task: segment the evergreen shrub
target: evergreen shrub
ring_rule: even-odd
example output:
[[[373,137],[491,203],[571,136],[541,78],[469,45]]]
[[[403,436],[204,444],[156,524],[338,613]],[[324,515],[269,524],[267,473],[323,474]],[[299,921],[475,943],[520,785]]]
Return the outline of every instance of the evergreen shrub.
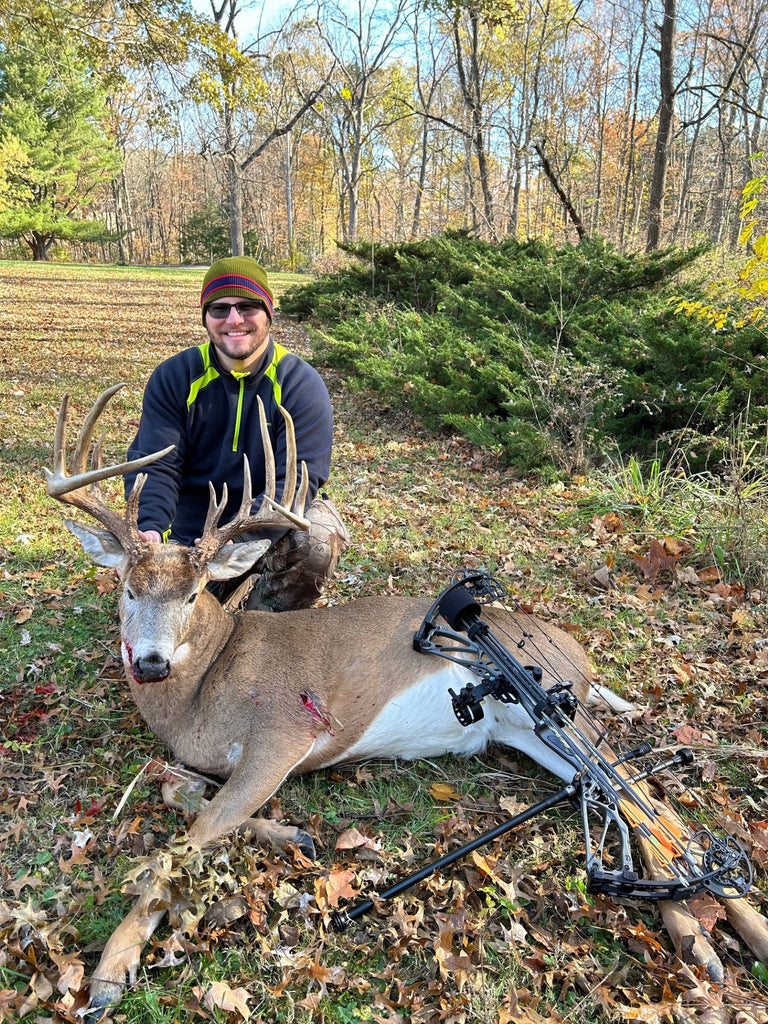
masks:
[[[353,384],[379,392],[392,404],[411,409],[431,425],[442,425],[498,452],[522,471],[538,470],[549,462],[565,473],[583,471],[609,450],[641,456],[658,454],[660,445],[672,444],[681,430],[710,434],[730,424],[751,401],[752,414],[768,412],[767,339],[757,328],[728,329],[715,334],[708,325],[675,313],[671,299],[680,292],[679,272],[693,267],[706,248],[666,249],[647,255],[620,253],[600,239],[558,249],[541,240],[493,244],[456,232],[409,244],[345,246],[355,260],[337,273],[323,275],[282,295],[281,308],[316,325],[318,359],[342,370]]]

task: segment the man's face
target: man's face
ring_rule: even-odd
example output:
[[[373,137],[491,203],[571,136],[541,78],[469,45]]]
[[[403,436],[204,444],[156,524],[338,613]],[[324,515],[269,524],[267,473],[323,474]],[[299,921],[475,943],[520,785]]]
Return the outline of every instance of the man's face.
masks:
[[[210,339],[217,351],[220,360],[225,369],[246,372],[252,370],[259,361],[268,344],[270,321],[267,313],[263,306],[259,306],[251,311],[238,312],[235,304],[248,303],[248,300],[235,296],[220,296],[206,308],[205,325]],[[227,317],[211,314],[212,307],[215,313],[224,312],[224,306],[230,306]]]

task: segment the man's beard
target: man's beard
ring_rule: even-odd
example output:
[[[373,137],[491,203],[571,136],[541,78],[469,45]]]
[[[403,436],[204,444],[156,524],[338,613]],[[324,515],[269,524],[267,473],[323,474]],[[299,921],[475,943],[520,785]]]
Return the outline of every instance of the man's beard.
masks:
[[[269,334],[268,328],[264,333],[253,331],[249,332],[240,339],[231,342],[225,337],[216,336],[209,331],[209,337],[217,352],[231,360],[242,362],[247,361],[252,358],[254,354],[265,348]]]

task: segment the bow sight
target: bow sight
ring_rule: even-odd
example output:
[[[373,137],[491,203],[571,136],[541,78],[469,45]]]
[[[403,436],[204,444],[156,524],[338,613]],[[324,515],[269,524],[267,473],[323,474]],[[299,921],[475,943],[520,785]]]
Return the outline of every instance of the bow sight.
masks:
[[[459,693],[449,690],[455,715],[462,725],[470,727],[484,717],[483,702],[486,698],[520,705],[531,719],[535,734],[573,770],[573,780],[558,792],[380,893],[378,899],[390,898],[442,868],[558,804],[569,802],[580,809],[586,844],[586,867],[589,891],[630,899],[682,900],[704,889],[726,898],[742,897],[752,885],[752,868],[746,853],[734,838],[714,835],[708,828],[697,826],[695,831],[677,825],[656,808],[650,788],[642,783],[671,768],[692,763],[693,753],[684,748],[665,760],[647,763],[653,749],[646,742],[620,756],[608,749],[603,729],[573,692],[573,683],[563,681],[544,690],[542,668],[522,665],[505,647],[481,617],[482,605],[507,599],[504,585],[487,573],[470,571],[457,574],[431,607],[414,637],[414,649],[449,659],[470,671],[480,681],[464,685]],[[634,863],[630,829],[651,852],[655,863],[654,878],[641,878]],[[371,899],[353,908],[333,914],[333,927],[340,931],[375,906]],[[536,646],[532,634],[526,634],[517,647]],[[626,766],[641,762],[636,771]]]

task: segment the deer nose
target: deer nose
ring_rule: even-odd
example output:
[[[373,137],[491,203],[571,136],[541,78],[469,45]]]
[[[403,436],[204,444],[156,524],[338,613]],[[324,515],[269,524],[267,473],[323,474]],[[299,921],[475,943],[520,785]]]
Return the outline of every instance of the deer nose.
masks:
[[[142,683],[146,683],[158,681],[165,679],[170,674],[170,661],[157,654],[152,654],[136,659],[132,665],[132,673],[137,682]]]

